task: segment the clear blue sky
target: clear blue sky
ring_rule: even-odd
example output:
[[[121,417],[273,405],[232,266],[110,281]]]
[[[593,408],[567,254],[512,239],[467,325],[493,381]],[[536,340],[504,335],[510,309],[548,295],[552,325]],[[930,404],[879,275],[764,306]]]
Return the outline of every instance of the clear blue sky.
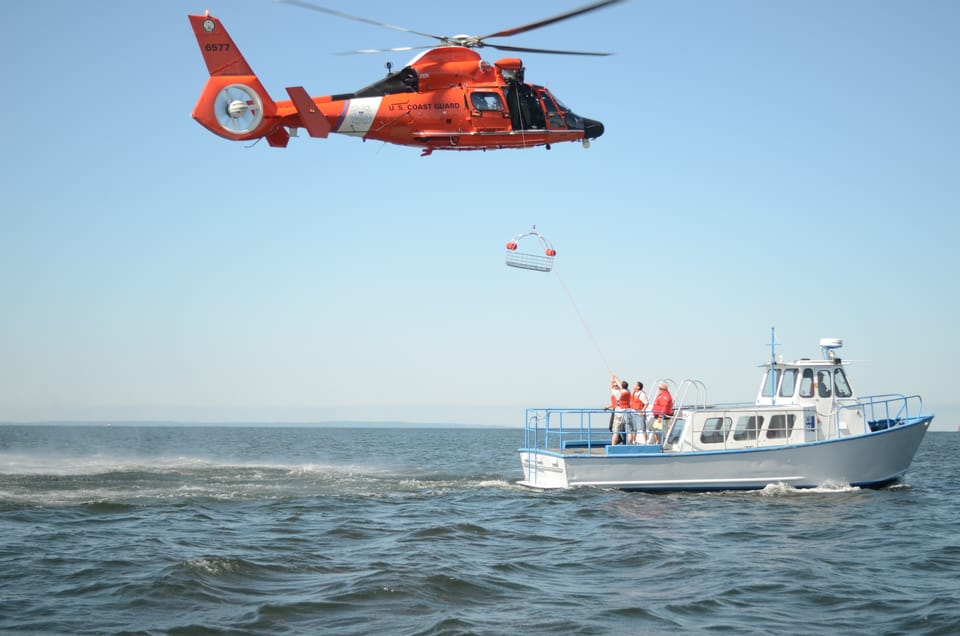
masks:
[[[614,51],[609,59],[523,55],[529,81],[546,85],[573,110],[605,123],[607,132],[587,150],[573,143],[540,150],[419,154],[417,150],[341,137],[294,140],[286,150],[228,142],[208,133],[189,117],[207,74],[186,16],[208,9],[224,23],[272,95],[302,83],[312,95],[356,90],[409,61],[411,54],[336,56],[342,50],[427,43],[411,36],[263,0],[206,2],[85,2],[36,0],[10,4],[0,25],[5,95],[0,105],[5,121],[0,222],[0,421],[79,420],[285,421],[376,420],[521,425],[523,406],[600,405],[605,401],[609,369],[630,380],[699,378],[715,401],[751,400],[774,325],[785,359],[817,355],[820,336],[842,337],[858,393],[920,393],[942,429],[956,430],[959,420],[952,360],[959,359],[957,213],[960,197],[960,4],[951,0],[634,1],[511,39],[517,45]],[[407,3],[326,1],[329,7],[431,33],[487,33],[553,15],[582,2]],[[558,250],[555,273],[538,274],[504,266],[504,243],[535,223]]]

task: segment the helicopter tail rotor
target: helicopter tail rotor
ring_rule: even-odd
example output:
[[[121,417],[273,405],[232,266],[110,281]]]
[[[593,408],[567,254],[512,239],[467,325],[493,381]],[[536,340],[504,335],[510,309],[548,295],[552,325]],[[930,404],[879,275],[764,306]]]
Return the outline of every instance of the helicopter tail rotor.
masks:
[[[268,94],[219,20],[211,15],[191,15],[189,18],[210,76],[193,110],[192,117],[213,133],[231,140],[250,140],[266,136],[271,145],[286,145],[287,132],[278,126],[276,119],[277,106]]]

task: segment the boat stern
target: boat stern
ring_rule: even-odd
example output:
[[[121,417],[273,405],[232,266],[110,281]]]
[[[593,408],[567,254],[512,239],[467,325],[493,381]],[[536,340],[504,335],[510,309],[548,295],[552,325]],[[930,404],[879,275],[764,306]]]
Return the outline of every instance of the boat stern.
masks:
[[[540,489],[564,489],[569,487],[564,458],[557,453],[527,448],[523,448],[519,450],[524,479],[518,483],[523,486]]]

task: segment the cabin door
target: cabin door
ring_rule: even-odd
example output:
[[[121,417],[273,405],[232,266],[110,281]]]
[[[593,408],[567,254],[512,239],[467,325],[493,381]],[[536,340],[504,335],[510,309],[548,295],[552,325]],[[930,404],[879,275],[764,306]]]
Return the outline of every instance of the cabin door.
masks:
[[[540,102],[539,96],[530,85],[516,80],[510,80],[505,91],[512,127],[516,131],[523,130],[544,129],[546,125],[543,108]]]

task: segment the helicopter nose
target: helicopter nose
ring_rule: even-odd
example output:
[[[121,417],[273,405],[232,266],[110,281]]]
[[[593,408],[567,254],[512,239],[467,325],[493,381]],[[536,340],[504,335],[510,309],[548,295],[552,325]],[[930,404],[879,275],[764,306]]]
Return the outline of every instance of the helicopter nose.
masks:
[[[583,118],[584,122],[584,138],[589,139],[594,139],[600,136],[604,133],[604,125],[599,121],[587,118]]]

